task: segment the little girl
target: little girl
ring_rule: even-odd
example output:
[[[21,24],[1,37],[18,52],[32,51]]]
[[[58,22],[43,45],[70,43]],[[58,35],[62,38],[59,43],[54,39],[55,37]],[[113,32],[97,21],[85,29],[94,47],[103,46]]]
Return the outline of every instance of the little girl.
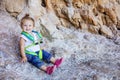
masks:
[[[48,74],[50,75],[51,74],[54,72],[55,68],[58,68],[62,62],[63,60],[63,58],[57,59],[54,58],[51,54],[46,51],[42,49],[41,51],[40,47],[40,43],[42,43],[42,38],[41,34],[36,31],[33,30],[33,29],[35,25],[34,19],[28,16],[30,15],[26,14],[21,20],[21,24],[22,32],[20,38],[20,48],[21,58],[22,56],[21,62],[25,62],[27,61],[29,62],[38,68],[44,71]],[[53,66],[45,66],[43,61],[50,62],[54,64]]]

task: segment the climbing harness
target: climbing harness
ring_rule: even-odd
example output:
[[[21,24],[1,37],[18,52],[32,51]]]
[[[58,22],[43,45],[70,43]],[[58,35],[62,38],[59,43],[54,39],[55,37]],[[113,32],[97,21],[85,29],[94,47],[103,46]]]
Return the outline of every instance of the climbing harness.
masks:
[[[31,47],[39,44],[39,46],[41,42],[42,44],[42,35],[40,34],[36,31],[31,31],[36,34],[37,34],[37,35],[39,39],[40,40],[36,43],[35,44],[35,40],[33,36],[28,33],[24,31],[23,31],[20,33],[29,39],[29,40],[33,42],[33,43],[25,47],[25,53],[28,54],[34,55],[39,57],[41,60],[43,56],[42,54],[42,50],[39,51],[39,54],[38,54],[34,52],[29,51],[26,49]]]

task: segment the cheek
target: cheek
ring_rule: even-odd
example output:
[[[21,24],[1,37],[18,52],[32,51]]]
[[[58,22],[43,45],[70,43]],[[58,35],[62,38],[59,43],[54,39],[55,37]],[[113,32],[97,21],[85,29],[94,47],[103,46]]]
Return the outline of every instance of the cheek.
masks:
[[[26,25],[25,27],[24,25],[22,29],[26,29]]]
[[[29,27],[32,29],[33,29],[33,26]]]

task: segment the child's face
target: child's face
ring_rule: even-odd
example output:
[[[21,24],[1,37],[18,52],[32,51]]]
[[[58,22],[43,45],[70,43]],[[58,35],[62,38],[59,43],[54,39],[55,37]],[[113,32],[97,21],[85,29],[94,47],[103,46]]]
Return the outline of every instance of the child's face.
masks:
[[[23,21],[22,27],[23,31],[30,33],[33,29],[34,25],[33,27],[33,21],[31,20],[24,20],[24,23]]]

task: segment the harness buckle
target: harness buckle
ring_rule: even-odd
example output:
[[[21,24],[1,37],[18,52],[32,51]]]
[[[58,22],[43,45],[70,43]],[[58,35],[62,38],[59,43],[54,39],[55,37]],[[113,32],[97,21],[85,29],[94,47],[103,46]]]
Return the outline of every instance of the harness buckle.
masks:
[[[40,43],[36,42],[35,45],[38,45]]]

